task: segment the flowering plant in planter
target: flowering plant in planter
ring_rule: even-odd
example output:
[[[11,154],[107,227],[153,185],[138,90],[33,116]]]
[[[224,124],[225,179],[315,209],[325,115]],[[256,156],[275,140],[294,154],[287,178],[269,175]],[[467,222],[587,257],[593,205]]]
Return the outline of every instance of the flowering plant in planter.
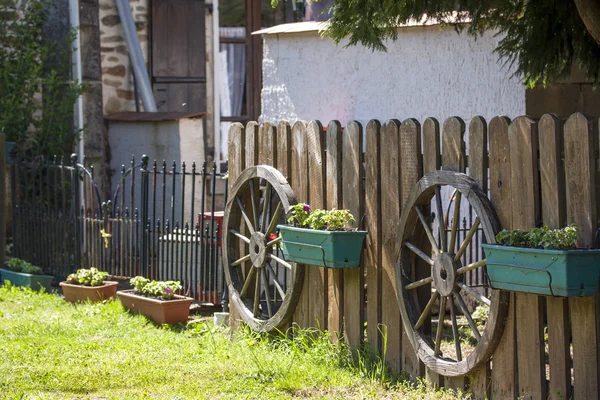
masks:
[[[89,269],[78,269],[76,273],[68,275],[65,281],[60,283],[66,301],[75,303],[81,301],[89,300],[93,302],[97,302],[116,297],[116,293],[118,282],[107,282],[108,273],[100,271],[94,266]]]
[[[312,209],[308,204],[300,203],[291,207],[288,222],[294,226],[279,224],[278,228],[282,238],[281,242],[284,255],[287,260],[305,264],[336,268],[350,268],[359,266],[362,244],[367,232],[352,228],[345,228],[350,223],[356,220],[349,210],[336,210]]]
[[[41,268],[19,258],[13,258],[6,263],[6,268],[0,268],[0,272],[2,277],[2,281],[10,281],[12,285],[29,287],[35,290],[39,290],[43,288],[47,291],[50,291],[50,286],[54,277],[49,275],[44,275]]]
[[[561,229],[552,230],[545,226],[528,230],[504,230],[497,234],[496,239],[499,244],[482,244],[487,259],[487,272],[492,288],[510,290],[545,295],[568,297],[594,295],[598,288],[598,279],[600,275],[600,250],[577,249],[576,245],[578,232],[575,224]]]
[[[182,289],[180,282],[172,281],[163,281],[151,280],[141,276],[137,276],[129,280],[133,290],[119,291],[117,294],[120,299],[123,306],[132,312],[141,314],[148,317],[158,324],[173,324],[187,321],[189,314],[189,308],[193,300],[192,298],[177,295],[176,292]]]

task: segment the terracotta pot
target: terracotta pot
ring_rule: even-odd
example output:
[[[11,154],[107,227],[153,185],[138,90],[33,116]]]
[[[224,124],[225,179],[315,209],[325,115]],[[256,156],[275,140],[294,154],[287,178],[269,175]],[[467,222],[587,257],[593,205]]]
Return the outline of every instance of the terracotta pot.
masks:
[[[108,281],[102,286],[87,286],[71,284],[64,282],[60,282],[59,284],[62,288],[65,300],[72,303],[81,302],[88,300],[92,302],[98,302],[103,300],[116,298],[116,294],[118,282]]]
[[[135,290],[126,290],[124,291],[118,291],[117,294],[123,306],[132,312],[141,314],[151,319],[157,324],[175,324],[181,322],[186,323],[188,319],[190,306],[193,301],[191,297],[177,296],[172,300],[160,300],[135,294]]]

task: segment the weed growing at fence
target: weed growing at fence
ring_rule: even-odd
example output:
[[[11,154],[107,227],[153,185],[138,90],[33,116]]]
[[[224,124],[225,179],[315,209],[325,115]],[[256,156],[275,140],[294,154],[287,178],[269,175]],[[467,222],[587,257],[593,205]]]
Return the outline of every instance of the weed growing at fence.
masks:
[[[9,287],[0,287],[0,348],[4,349],[0,362],[0,393],[7,398],[75,398],[80,399],[103,398],[109,399],[162,398],[194,399],[211,398],[246,398],[273,399],[299,397],[344,398],[455,399],[454,394],[429,389],[421,382],[415,388],[405,381],[389,378],[385,384],[369,373],[371,362],[377,363],[375,355],[360,352],[362,359],[371,361],[361,363],[342,342],[331,343],[327,334],[311,330],[297,330],[278,335],[264,335],[245,330],[233,333],[201,320],[186,325],[157,327],[141,316],[132,316],[117,302],[70,304],[57,295]]]

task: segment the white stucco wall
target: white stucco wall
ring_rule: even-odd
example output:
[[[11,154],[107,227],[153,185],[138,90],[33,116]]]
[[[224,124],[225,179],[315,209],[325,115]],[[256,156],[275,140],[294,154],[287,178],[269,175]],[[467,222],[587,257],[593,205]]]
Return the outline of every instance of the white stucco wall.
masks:
[[[318,32],[271,34],[264,35],[263,87],[262,92],[262,120],[278,121],[284,119],[292,121],[299,119],[310,120],[317,119],[325,124],[334,118],[344,124],[351,119],[359,121],[416,118],[421,122],[428,117],[435,117],[442,121],[449,116],[460,116],[468,122],[474,115],[482,115],[488,120],[497,115],[517,116],[525,113],[525,88],[518,78],[511,78],[512,72],[500,62],[493,51],[498,41],[491,32],[476,39],[464,33],[459,35],[450,27],[431,26],[421,27],[401,28],[397,42],[387,42],[388,52],[374,52],[361,46],[344,48],[344,44],[336,46],[328,39],[321,38]]]

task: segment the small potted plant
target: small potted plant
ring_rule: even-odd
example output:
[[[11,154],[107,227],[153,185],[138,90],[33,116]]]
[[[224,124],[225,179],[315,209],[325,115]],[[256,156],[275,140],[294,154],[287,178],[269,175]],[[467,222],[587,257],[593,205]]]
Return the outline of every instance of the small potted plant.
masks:
[[[123,306],[132,312],[141,314],[151,319],[157,324],[169,324],[186,323],[189,315],[189,308],[193,300],[192,298],[176,295],[176,292],[182,288],[180,282],[170,281],[160,281],[150,280],[140,276],[136,276],[129,281],[133,288],[132,290],[119,291],[117,294]]]
[[[60,282],[65,300],[74,303],[89,300],[92,302],[96,302],[115,298],[118,284],[118,282],[106,281],[109,273],[100,271],[94,266],[89,269],[80,269],[75,273],[68,276],[64,282]]]
[[[487,272],[492,288],[563,297],[594,295],[598,288],[598,281],[600,270],[600,250],[577,249],[576,245],[577,235],[577,227],[573,225],[560,229],[551,230],[546,226],[529,230],[502,230],[496,237],[497,244],[482,244],[487,259]]]
[[[51,284],[54,277],[50,275],[44,275],[41,268],[21,259],[13,258],[6,263],[6,268],[0,268],[3,283],[8,280],[13,286],[20,286],[29,287],[34,290],[41,290],[42,288],[49,292],[51,288]]]
[[[284,257],[289,261],[332,268],[351,268],[359,266],[363,242],[367,232],[356,229],[349,229],[345,228],[348,223],[356,220],[348,210],[329,210],[318,209],[312,210],[308,204],[300,203],[290,208],[291,214],[287,221],[293,225],[278,225]]]

